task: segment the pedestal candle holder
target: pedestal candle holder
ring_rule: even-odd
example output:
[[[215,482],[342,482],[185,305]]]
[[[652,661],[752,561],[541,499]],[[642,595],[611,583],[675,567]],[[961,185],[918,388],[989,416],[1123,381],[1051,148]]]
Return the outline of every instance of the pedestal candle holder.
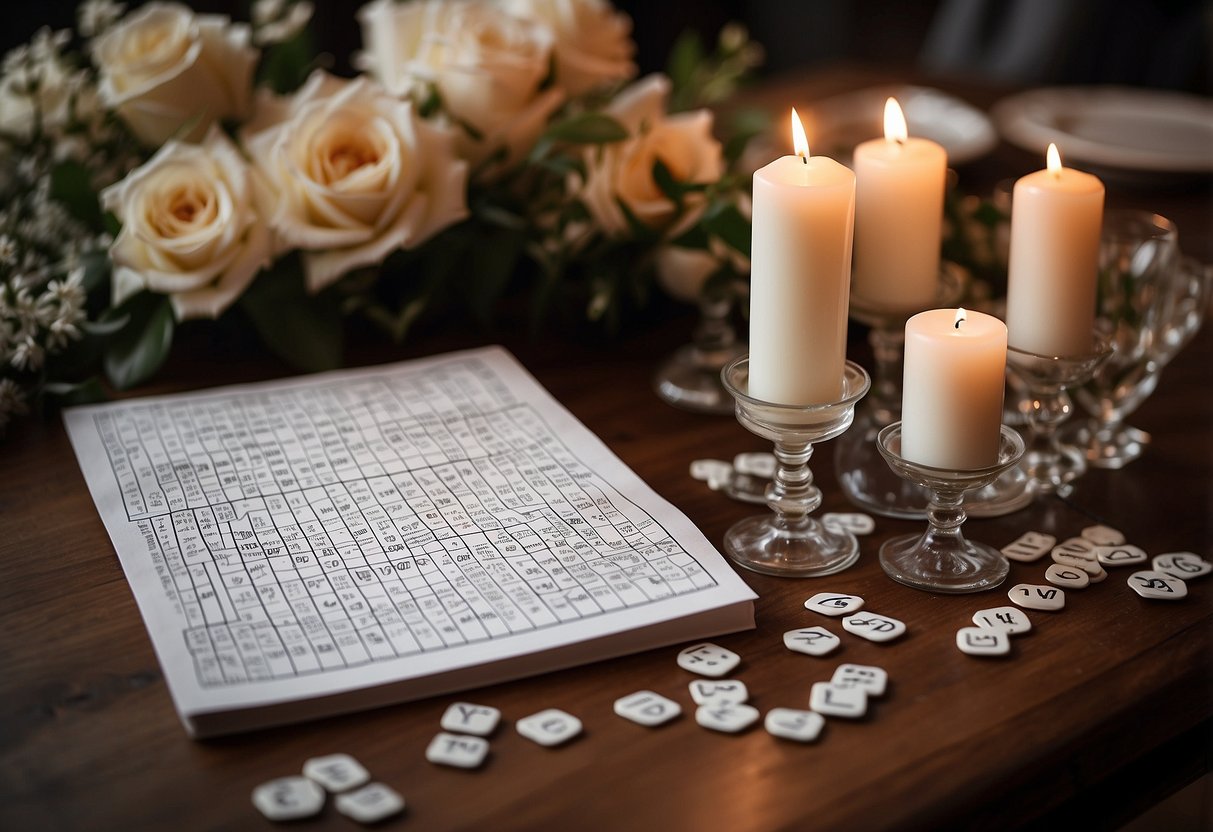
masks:
[[[727,363],[745,353],[746,345],[738,340],[729,319],[732,303],[729,297],[716,296],[699,298],[699,320],[692,336],[692,342],[679,348],[661,364],[653,380],[654,388],[660,398],[679,408],[701,413],[728,414],[733,410],[733,400],[721,384],[721,371]]]
[[[821,505],[822,497],[808,464],[815,444],[834,438],[845,432],[853,422],[855,405],[869,389],[870,380],[863,368],[853,362],[845,362],[841,393],[838,401],[805,406],[787,405],[760,400],[749,395],[749,355],[731,361],[721,372],[722,382],[735,401],[736,418],[747,430],[774,443],[777,470],[766,496],[772,514],[749,517],[733,525],[724,536],[725,553],[739,565],[759,573],[796,577],[812,577],[834,574],[852,565],[859,556],[858,540],[848,532],[831,530],[809,515]]]
[[[875,441],[879,430],[900,418],[904,362],[904,330],[906,322],[913,315],[927,308],[898,308],[881,306],[851,294],[849,316],[869,327],[868,339],[874,356],[873,380],[870,393],[857,409],[853,427],[835,443],[835,466],[842,489],[852,503],[875,514],[906,519],[920,519],[926,516],[928,497],[926,490],[916,483],[902,478],[893,473],[877,451]],[[964,293],[964,274],[957,266],[946,263],[941,266],[933,308],[954,307]]]
[[[876,446],[894,474],[920,485],[930,495],[927,512],[928,528],[924,534],[909,534],[890,539],[881,546],[879,560],[882,568],[893,580],[908,586],[933,592],[956,594],[976,592],[997,586],[1005,580],[1009,570],[1007,559],[991,546],[965,539],[961,531],[966,515],[963,505],[965,492],[988,486],[1021,460],[1025,449],[1024,441],[1013,429],[1002,425],[997,463],[983,468],[967,470],[949,470],[919,464],[901,457],[901,422],[895,422],[879,431]]]
[[[1108,339],[1095,332],[1090,353],[1072,356],[1046,356],[1009,346],[1007,357],[1008,372],[1016,375],[1023,386],[1031,406],[1028,410],[1028,448],[1023,458],[1022,467],[1033,486],[1028,501],[1036,494],[1068,496],[1072,489],[1071,483],[1085,472],[1087,465],[1081,449],[1059,442],[1058,430],[1073,413],[1073,404],[1067,389],[1087,382],[1099,365],[1112,354],[1112,346]]]

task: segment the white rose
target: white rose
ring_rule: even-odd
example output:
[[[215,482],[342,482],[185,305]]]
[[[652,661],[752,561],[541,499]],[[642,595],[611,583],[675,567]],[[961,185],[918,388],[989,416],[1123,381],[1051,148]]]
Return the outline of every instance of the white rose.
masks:
[[[552,29],[555,35],[556,81],[570,96],[577,96],[605,83],[629,79],[636,74],[636,65],[631,61],[636,47],[631,38],[632,22],[627,15],[617,11],[605,0],[503,0],[503,6],[512,14],[524,18],[542,21]]]
[[[666,116],[665,107],[671,83],[664,76],[654,75],[643,79],[620,93],[606,110],[629,130],[631,138],[585,152],[587,175],[580,195],[596,224],[609,236],[629,235],[629,223],[619,201],[641,222],[652,228],[665,229],[675,218],[677,207],[663,192],[653,177],[654,162],[661,160],[677,182],[686,183],[709,183],[720,179],[724,169],[721,145],[712,135],[712,115],[707,109]],[[702,195],[691,193],[684,200],[687,210],[680,224],[685,227],[693,223],[703,205]]]
[[[189,141],[199,140],[216,120],[246,117],[251,100],[252,77],[259,52],[250,46],[251,28],[220,15],[196,15],[187,7],[174,3],[151,2],[110,29],[93,42],[93,60],[100,72],[100,100],[117,113],[141,141],[155,146],[174,136]]]
[[[217,128],[211,130],[200,145],[170,140],[150,160],[101,194],[102,205],[124,223],[110,251],[114,266],[114,304],[142,289],[169,295],[177,319],[216,317],[235,301],[261,269],[272,261],[270,234],[257,209],[251,169],[232,142]]]
[[[460,134],[459,154],[476,165],[504,148],[506,165],[514,163],[532,147],[552,114],[562,103],[565,95],[558,89],[539,89],[550,68],[553,40],[552,30],[539,23],[515,18],[485,0],[418,0],[409,3],[375,0],[357,13],[363,31],[364,49],[357,58],[358,66],[373,75],[394,95],[422,94],[427,84],[434,84],[448,113],[480,135]]]
[[[430,124],[417,117],[412,102],[398,100],[369,79],[344,80],[316,71],[296,94],[288,99],[265,99],[243,136],[274,210],[269,221],[282,246],[302,249],[307,283],[311,292],[320,290],[354,268],[376,264],[397,249],[413,247],[467,216],[466,197],[467,164],[455,155],[451,131]]]

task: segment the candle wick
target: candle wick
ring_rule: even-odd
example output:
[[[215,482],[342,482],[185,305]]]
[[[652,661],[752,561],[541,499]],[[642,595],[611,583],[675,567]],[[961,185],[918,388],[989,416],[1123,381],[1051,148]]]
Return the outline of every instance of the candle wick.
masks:
[[[808,164],[808,160],[807,156],[801,154],[800,158],[802,159],[802,163],[806,165]]]
[[[954,328],[958,330],[960,326],[964,319],[962,318],[956,320],[954,324]]]

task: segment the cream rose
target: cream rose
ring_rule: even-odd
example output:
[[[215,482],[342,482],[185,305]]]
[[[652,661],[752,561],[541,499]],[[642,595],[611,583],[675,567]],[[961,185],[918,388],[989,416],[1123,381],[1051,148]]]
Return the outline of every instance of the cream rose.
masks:
[[[413,247],[467,216],[466,195],[467,164],[455,156],[451,132],[417,118],[412,102],[398,100],[366,77],[348,81],[317,71],[294,96],[288,99],[263,98],[255,118],[244,131],[244,142],[255,164],[269,204],[275,205],[269,221],[282,247],[302,248],[308,288],[317,292],[354,268],[380,263],[393,250]]]
[[[100,74],[100,98],[105,105],[115,110],[140,141],[155,146],[172,137],[197,142],[218,119],[246,117],[251,100],[253,71],[259,54],[250,44],[251,28],[220,15],[196,15],[183,4],[152,2],[118,23],[94,41],[92,55]]]
[[[270,236],[256,206],[251,169],[230,140],[216,127],[197,145],[170,140],[147,162],[101,194],[102,205],[124,223],[110,251],[114,266],[114,304],[142,289],[169,295],[177,319],[216,317],[231,305],[272,257]]]
[[[541,21],[552,29],[555,37],[556,83],[572,96],[577,96],[603,84],[632,78],[636,73],[636,65],[631,61],[636,48],[631,38],[632,22],[628,16],[616,10],[605,0],[502,0],[504,9],[519,17]]]
[[[704,110],[666,116],[665,108],[671,82],[663,76],[653,75],[640,81],[620,93],[606,110],[629,130],[631,138],[585,152],[587,174],[580,195],[597,226],[609,236],[624,236],[630,233],[627,219],[619,201],[640,221],[652,228],[667,229],[676,218],[677,208],[659,187],[652,174],[655,162],[661,160],[677,182],[706,183],[718,180],[724,169],[721,145],[712,135],[712,114]],[[688,212],[682,216],[682,225],[690,225],[703,205],[697,194],[687,194],[686,201]]]
[[[541,23],[516,18],[486,0],[417,0],[407,3],[376,0],[358,11],[365,45],[356,62],[395,95],[421,94],[433,83],[450,115],[476,133],[461,131],[458,144],[460,155],[476,165],[504,149],[506,165],[515,162],[533,146],[551,114],[562,104],[564,96],[558,88],[540,89],[551,67],[553,32]]]

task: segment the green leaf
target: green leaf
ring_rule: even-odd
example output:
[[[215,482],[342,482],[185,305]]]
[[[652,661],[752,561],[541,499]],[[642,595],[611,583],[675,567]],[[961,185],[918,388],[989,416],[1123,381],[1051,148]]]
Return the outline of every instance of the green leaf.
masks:
[[[677,181],[664,161],[659,157],[654,160],[652,168],[652,174],[654,181],[666,197],[671,200],[680,212],[682,208],[684,195],[688,189],[681,183]]]
[[[694,76],[704,57],[704,47],[698,34],[692,30],[686,30],[679,36],[671,50],[667,66],[670,79],[675,90],[680,91],[687,89],[691,86]]]
[[[286,94],[294,91],[302,85],[313,67],[315,52],[310,29],[306,28],[288,41],[269,46],[263,51],[258,73],[261,83],[269,87],[278,94]]]
[[[170,302],[167,296],[144,291],[135,295],[119,306],[115,314],[130,316],[127,325],[111,339],[104,358],[105,374],[117,389],[127,389],[149,379],[161,366],[169,354],[175,329],[175,322]]]
[[[470,248],[469,254],[470,264],[465,281],[459,283],[466,295],[467,302],[474,316],[484,324],[492,320],[495,305],[505,292],[518,264],[525,240],[522,234],[503,232],[487,235],[483,241]]]
[[[309,295],[305,289],[301,259],[297,254],[282,259],[270,270],[259,275],[240,298],[240,306],[252,321],[261,339],[272,352],[296,368],[311,372],[333,369],[341,365],[343,345],[341,306],[330,298]]]
[[[117,333],[127,325],[130,319],[130,315],[117,313],[115,309],[109,309],[100,319],[93,321],[84,321],[81,325],[82,331],[92,336],[107,336]]]
[[[590,112],[580,114],[555,123],[543,135],[542,139],[578,144],[603,144],[616,142],[629,138],[628,130],[617,120],[602,113]]]
[[[83,253],[80,257],[80,263],[83,268],[82,287],[87,294],[91,294],[106,284],[112,272],[112,262],[107,251],[100,249]]]
[[[59,382],[45,384],[42,389],[45,396],[59,406],[65,407],[106,401],[108,397],[98,377],[94,376],[78,383],[65,383]]]
[[[707,232],[720,238],[733,248],[748,257],[751,247],[752,227],[750,221],[745,218],[735,204],[727,202],[716,202],[711,205],[704,215],[701,223]]]
[[[73,161],[66,161],[58,164],[52,169],[50,179],[50,194],[52,198],[63,204],[74,217],[94,228],[100,227],[102,223],[102,214],[97,195],[92,186],[90,173],[84,165]]]

